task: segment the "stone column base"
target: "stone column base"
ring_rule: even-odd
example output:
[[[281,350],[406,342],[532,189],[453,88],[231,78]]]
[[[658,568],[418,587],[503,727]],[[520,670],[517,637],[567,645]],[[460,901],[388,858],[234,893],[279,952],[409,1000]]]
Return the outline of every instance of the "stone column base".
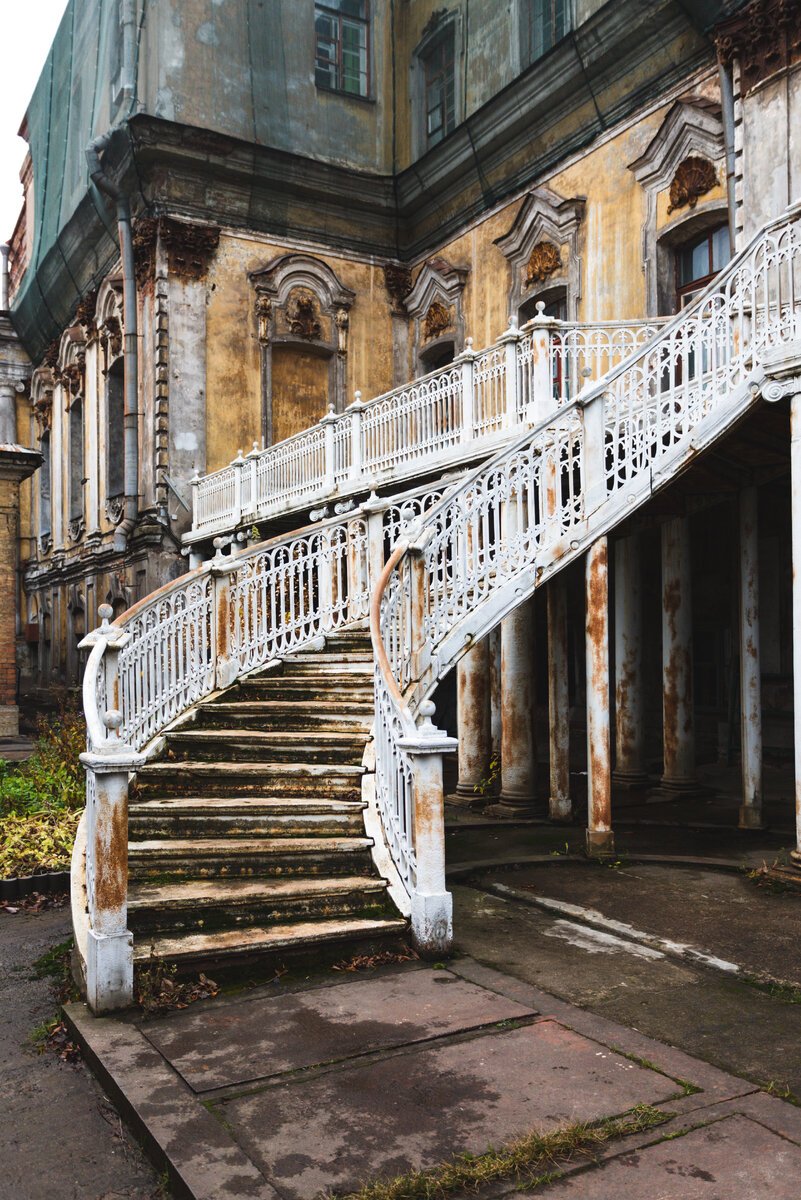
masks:
[[[601,856],[614,854],[614,832],[611,830],[606,831],[600,830],[590,830],[589,827],[586,831],[586,840],[585,845],[586,853],[591,856]]]
[[[650,779],[648,775],[645,771],[613,771],[612,776],[612,783],[614,788],[624,791],[643,789],[650,785]]]
[[[750,829],[759,830],[764,828],[761,805],[758,807],[744,804],[740,806],[738,827],[744,829]]]
[[[87,939],[86,984],[88,1005],[95,1015],[129,1007],[133,1001],[133,934],[127,930],[115,935],[98,935],[90,928]]]
[[[558,823],[570,823],[572,820],[572,814],[573,802],[571,797],[557,797],[551,796],[548,801],[549,809],[549,818],[551,822]]]
[[[0,707],[0,737],[9,737],[16,738],[19,734],[19,710],[17,704],[2,704]]]
[[[503,791],[495,803],[487,807],[484,811],[491,815],[503,818],[531,818],[539,815],[536,811],[537,796],[504,796]]]
[[[451,894],[447,892],[437,894],[413,894],[411,904],[411,927],[413,947],[424,958],[435,958],[451,953],[453,938],[452,915],[453,902]]]

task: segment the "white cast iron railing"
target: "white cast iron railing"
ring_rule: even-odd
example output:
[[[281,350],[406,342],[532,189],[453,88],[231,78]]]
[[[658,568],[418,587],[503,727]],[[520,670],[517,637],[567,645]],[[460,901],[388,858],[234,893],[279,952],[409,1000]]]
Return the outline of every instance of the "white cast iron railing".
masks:
[[[443,842],[431,841],[431,788],[441,787],[441,774],[433,779],[427,748],[438,740],[427,698],[439,678],[478,640],[547,579],[630,513],[741,416],[760,395],[776,400],[783,387],[765,382],[768,365],[777,348],[801,338],[801,205],[765,229],[698,298],[640,349],[462,481],[422,517],[413,533],[399,542],[385,568],[370,607],[375,660],[376,794],[389,844],[418,916],[418,940],[434,951],[448,944],[451,905],[444,888]],[[580,355],[584,350],[564,348],[563,353]],[[421,878],[421,854],[425,855],[425,878]],[[421,821],[421,779],[425,814]]]
[[[239,456],[225,468],[193,481],[193,525],[188,540],[198,540],[329,498],[356,493],[385,480],[398,481],[493,452],[523,428],[549,413],[554,401],[566,404],[589,378],[598,379],[630,353],[643,345],[661,325],[661,321],[572,325],[546,318],[541,314],[519,331],[513,324],[491,347],[476,354],[471,346],[450,365],[364,404],[358,397],[341,416],[330,412],[319,424],[269,448]]]
[[[132,975],[132,942],[126,928],[128,775],[160,748],[160,733],[198,701],[239,678],[368,615],[370,594],[381,572],[388,548],[408,525],[444,496],[444,484],[434,484],[381,501],[374,493],[361,508],[237,553],[223,554],[220,538],[216,557],[145,598],[110,625],[111,608],[101,606],[102,625],[80,644],[90,650],[83,681],[83,702],[87,725],[87,751],[82,757],[87,775],[87,808],[72,864],[76,880],[84,875],[86,895],[76,890],[73,907],[88,908],[88,921],[76,921],[76,936],[86,975],[88,1000],[97,1012],[129,1001]]]

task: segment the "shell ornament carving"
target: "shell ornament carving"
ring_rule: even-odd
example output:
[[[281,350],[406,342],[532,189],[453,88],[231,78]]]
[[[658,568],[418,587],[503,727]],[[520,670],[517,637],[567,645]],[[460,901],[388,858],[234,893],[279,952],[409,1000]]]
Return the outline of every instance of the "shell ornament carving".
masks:
[[[296,336],[309,341],[319,339],[321,335],[321,326],[317,317],[313,298],[309,295],[299,294],[295,300],[294,311],[287,311],[287,318],[291,332]]]
[[[552,242],[541,241],[534,246],[525,268],[525,276],[524,283],[526,287],[542,282],[562,266],[559,250]]]
[[[434,301],[429,307],[424,318],[424,339],[427,341],[437,337],[445,331],[450,326],[450,314],[447,307],[440,301]]]
[[[668,215],[680,208],[687,206],[694,208],[699,198],[717,185],[717,178],[714,167],[708,160],[694,156],[689,156],[680,163],[670,186]]]

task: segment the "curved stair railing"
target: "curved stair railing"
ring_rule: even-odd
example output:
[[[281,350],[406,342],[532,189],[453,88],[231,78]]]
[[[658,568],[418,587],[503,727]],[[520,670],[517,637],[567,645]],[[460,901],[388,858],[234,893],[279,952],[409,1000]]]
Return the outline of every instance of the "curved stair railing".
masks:
[[[699,297],[634,354],[468,476],[432,508],[394,549],[371,601],[371,629],[375,655],[376,793],[388,842],[409,895],[413,935],[419,947],[437,954],[448,948],[451,937],[451,899],[445,891],[441,755],[454,744],[433,727],[430,691],[458,659],[541,584],[632,512],[742,416],[759,397],[778,399],[783,385],[765,381],[778,350],[801,338],[801,206],[797,205],[760,232]]]
[[[163,732],[190,711],[197,702],[243,677],[368,617],[371,590],[383,567],[387,549],[404,529],[444,495],[445,484],[435,483],[383,500],[376,496],[345,514],[240,551],[223,554],[219,538],[216,557],[149,595],[110,624],[111,607],[100,606],[101,625],[80,643],[89,652],[83,679],[83,704],[87,725],[87,751],[81,756],[87,780],[87,804],[73,853],[73,924],[89,1002],[94,1011],[105,1011],[131,1002],[133,940],[127,928],[127,802],[130,775],[163,747]]]

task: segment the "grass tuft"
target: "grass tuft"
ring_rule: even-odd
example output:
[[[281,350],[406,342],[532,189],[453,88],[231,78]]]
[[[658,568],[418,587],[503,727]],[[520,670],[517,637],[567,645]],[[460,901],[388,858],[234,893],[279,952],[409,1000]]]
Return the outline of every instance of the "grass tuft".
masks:
[[[414,1170],[405,1175],[387,1180],[379,1178],[365,1183],[360,1189],[345,1196],[329,1193],[329,1200],[442,1200],[460,1192],[475,1192],[486,1185],[503,1181],[511,1181],[528,1188],[554,1177],[542,1167],[566,1162],[579,1155],[588,1155],[611,1140],[653,1128],[669,1120],[672,1115],[647,1105],[638,1105],[620,1117],[596,1123],[579,1123],[545,1134],[534,1131],[499,1149],[491,1148],[481,1155],[462,1154],[445,1163],[423,1171]]]

